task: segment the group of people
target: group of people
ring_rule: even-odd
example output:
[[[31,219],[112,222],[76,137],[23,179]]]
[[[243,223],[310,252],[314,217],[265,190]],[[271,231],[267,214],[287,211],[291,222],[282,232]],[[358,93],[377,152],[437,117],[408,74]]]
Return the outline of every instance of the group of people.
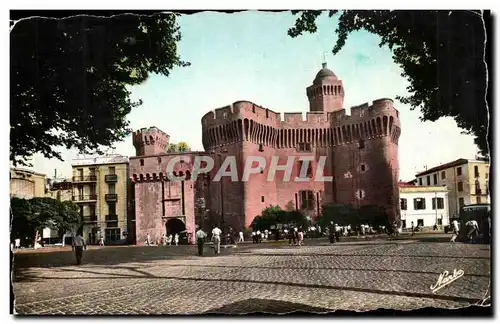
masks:
[[[216,224],[212,230],[212,239],[214,251],[214,254],[217,255],[220,253],[220,247],[222,231]],[[204,244],[208,234],[204,232],[202,228],[201,227],[196,231],[195,236],[196,240],[198,249],[198,255],[202,257],[204,250]]]
[[[152,241],[149,232],[146,239],[145,244],[145,245],[149,246],[154,245],[160,245],[164,246],[168,245],[168,246],[172,245],[172,241],[177,247],[179,243],[179,234],[175,232],[175,235],[169,234],[170,235],[163,234],[160,240],[156,242]]]
[[[471,243],[476,239],[480,232],[479,230],[479,226],[476,220],[469,220],[464,224],[465,226],[465,230],[467,234],[467,241]],[[453,233],[450,241],[455,242],[459,235],[460,231],[460,227],[458,222],[456,219],[452,221],[452,229]]]

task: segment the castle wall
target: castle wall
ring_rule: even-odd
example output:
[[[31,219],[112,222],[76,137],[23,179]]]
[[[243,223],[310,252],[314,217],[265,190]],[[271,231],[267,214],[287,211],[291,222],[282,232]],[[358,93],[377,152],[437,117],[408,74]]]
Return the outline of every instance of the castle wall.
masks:
[[[196,199],[203,198],[207,202],[207,209],[212,208],[206,186],[197,186],[191,178],[194,159],[196,155],[210,155],[203,152],[188,152],[190,153],[166,154],[154,156],[130,158],[130,174],[135,190],[136,226],[136,234],[137,244],[144,244],[148,233],[153,241],[159,239],[166,231],[166,223],[174,217],[184,222],[187,233],[194,233],[196,229],[195,225]],[[175,164],[173,172],[177,176],[187,176],[185,181],[167,181],[166,176],[166,169],[170,160],[178,156],[190,158],[190,161],[180,161]],[[202,192],[196,192],[199,188],[204,188]],[[203,182],[203,177],[199,174],[199,179]]]
[[[260,214],[262,210],[270,205],[278,205],[285,209],[300,207],[300,190],[313,190],[315,198],[315,208],[305,212],[314,218],[318,213],[318,207],[325,203],[352,204],[357,207],[369,204],[384,204],[392,214],[398,201],[395,197],[398,191],[393,189],[398,175],[397,140],[400,132],[398,113],[394,108],[391,99],[375,100],[372,105],[366,104],[351,108],[351,114],[347,115],[345,110],[326,112],[288,113],[280,114],[246,101],[241,101],[208,113],[202,118],[203,134],[203,143],[206,150],[227,151],[227,155],[237,156],[239,168],[243,166],[245,159],[251,156],[263,156],[267,163],[264,173],[251,175],[248,182],[238,185],[238,198],[226,200],[226,204],[243,206],[246,228],[250,225],[254,217]],[[324,176],[334,175],[334,182],[282,182],[283,172],[276,172],[276,182],[267,182],[267,175],[272,156],[280,156],[280,164],[284,164],[289,156],[301,155],[327,156]],[[298,143],[311,143],[312,152],[297,152]],[[298,166],[295,162],[292,178],[298,175]]]

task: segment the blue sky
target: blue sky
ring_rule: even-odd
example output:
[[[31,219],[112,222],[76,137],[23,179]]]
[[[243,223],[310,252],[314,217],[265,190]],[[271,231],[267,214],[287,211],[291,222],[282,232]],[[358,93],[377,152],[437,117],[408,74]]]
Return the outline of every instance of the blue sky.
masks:
[[[393,98],[397,95],[405,95],[407,82],[400,76],[402,70],[393,63],[389,48],[378,48],[379,38],[366,32],[359,32],[351,35],[342,51],[335,56],[330,53],[337,38],[334,31],[338,22],[325,14],[318,19],[318,31],[314,34],[306,34],[292,40],[287,34],[287,29],[293,25],[296,17],[288,12],[279,13],[247,12],[231,14],[206,12],[179,17],[179,23],[183,37],[179,45],[179,53],[183,59],[191,62],[191,67],[174,69],[169,77],[153,75],[143,84],[130,88],[133,99],[143,99],[143,105],[133,110],[129,116],[133,130],[143,127],[156,126],[170,135],[172,142],[185,141],[195,150],[202,150],[201,133],[201,118],[206,112],[239,100],[248,100],[278,112],[308,111],[308,103],[304,88],[310,85],[323,60],[323,52],[327,51],[328,66],[343,82],[345,89],[345,108],[386,97]],[[420,122],[421,113],[417,110],[411,112],[409,107],[396,101],[395,106],[400,112],[402,132],[399,142],[400,179],[411,180],[417,171],[459,158],[474,158],[477,151],[470,136],[463,135],[452,119],[444,117],[436,122]],[[64,162],[36,156],[33,161],[35,170],[52,176],[58,169],[58,175],[71,176],[71,160],[77,157],[77,152],[63,150]],[[117,143],[114,153],[132,156],[136,153],[129,136],[125,141]]]

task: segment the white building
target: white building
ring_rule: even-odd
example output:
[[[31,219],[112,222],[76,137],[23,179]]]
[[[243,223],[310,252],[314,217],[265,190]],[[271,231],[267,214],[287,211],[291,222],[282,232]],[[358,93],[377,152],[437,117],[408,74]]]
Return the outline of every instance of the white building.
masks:
[[[400,201],[400,208],[402,224],[402,229],[410,229],[413,223],[415,227],[419,226],[422,227],[433,228],[435,224],[440,228],[449,224],[448,190],[446,186],[418,186],[403,184],[400,183],[399,187]]]

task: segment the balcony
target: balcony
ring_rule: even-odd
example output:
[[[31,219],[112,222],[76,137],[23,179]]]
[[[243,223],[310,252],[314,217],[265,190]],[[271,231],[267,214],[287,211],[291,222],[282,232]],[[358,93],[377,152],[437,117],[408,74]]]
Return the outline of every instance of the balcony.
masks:
[[[115,174],[108,174],[110,175],[105,175],[105,182],[110,183],[112,183],[117,182],[118,176]]]
[[[107,215],[105,216],[106,222],[117,222],[118,220],[118,215],[113,214],[111,215]]]
[[[97,180],[97,175],[89,175],[87,176],[74,176],[73,178],[73,182],[81,183],[86,182],[96,182]]]
[[[80,195],[72,196],[72,200],[76,202],[93,201],[97,200],[97,195],[95,194],[90,194],[88,195]]]
[[[83,222],[84,224],[97,223],[97,215],[84,215],[83,218]]]
[[[108,202],[116,202],[117,200],[117,194],[105,194],[105,200]]]

